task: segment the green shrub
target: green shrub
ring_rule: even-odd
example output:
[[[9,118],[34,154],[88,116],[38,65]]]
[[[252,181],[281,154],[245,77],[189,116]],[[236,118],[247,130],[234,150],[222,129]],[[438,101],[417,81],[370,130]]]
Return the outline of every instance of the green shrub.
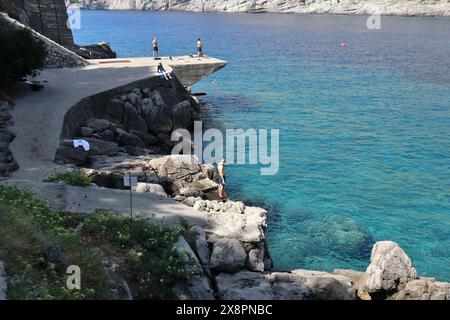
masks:
[[[90,177],[89,177],[85,174],[79,171],[71,171],[69,172],[57,173],[51,176],[47,177],[44,181],[45,182],[56,182],[63,181],[70,185],[84,187],[91,185],[92,181]]]
[[[147,299],[174,298],[170,289],[178,279],[186,278],[188,274],[174,246],[182,230],[182,227],[172,228],[162,223],[138,218],[132,220],[123,216],[114,216],[102,210],[86,217],[83,233],[99,246],[106,244],[111,245],[114,252],[124,258],[121,267],[124,275],[133,293],[135,299]]]
[[[0,260],[4,261],[8,277],[8,299],[116,299],[124,295],[112,293],[112,284],[117,280],[125,279],[135,299],[167,299],[174,298],[171,288],[176,281],[187,277],[190,271],[186,271],[183,263],[174,246],[180,234],[185,231],[185,226],[171,227],[162,223],[138,218],[132,220],[125,216],[115,215],[101,209],[91,214],[83,215],[55,212],[47,202],[40,200],[30,193],[11,187],[1,186],[0,191]],[[66,285],[66,267],[73,264],[81,267],[81,290],[67,290]],[[105,270],[104,261],[105,257],[109,265],[116,264],[118,267],[116,271],[109,273]],[[83,222],[81,231],[74,231]]]
[[[30,30],[19,30],[11,27],[4,23],[0,22],[0,41],[1,45],[0,56],[0,89],[8,92],[12,90],[18,81],[27,75],[36,75],[37,71],[43,68],[45,62],[46,52],[45,48],[42,42],[33,38]]]
[[[67,215],[58,213],[51,209],[47,203],[36,198],[29,193],[9,187],[0,187],[0,260],[4,261],[7,269],[8,279],[8,299],[109,299],[111,295],[107,274],[103,266],[98,249],[86,247],[82,241],[76,235],[72,227],[73,221],[66,219]],[[66,286],[66,268],[73,264],[79,266],[82,271],[82,285],[81,290],[69,290]]]

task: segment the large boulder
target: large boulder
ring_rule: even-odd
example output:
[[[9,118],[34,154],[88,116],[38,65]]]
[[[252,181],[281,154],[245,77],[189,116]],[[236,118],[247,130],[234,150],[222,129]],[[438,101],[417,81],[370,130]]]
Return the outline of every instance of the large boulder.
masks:
[[[246,262],[246,266],[249,270],[259,272],[263,272],[265,269],[264,260],[265,256],[264,247],[261,242],[259,246],[259,247],[251,249],[248,253],[247,261]]]
[[[156,170],[159,176],[165,176],[171,179],[176,180],[188,179],[201,171],[201,168],[196,157],[195,156],[181,155],[169,155],[163,157],[151,160],[149,164],[152,168]]]
[[[119,152],[119,148],[117,144],[113,142],[107,141],[102,140],[94,138],[85,138],[84,140],[88,142],[90,147],[89,152],[88,150],[89,155],[104,155],[111,156],[115,155]]]
[[[120,129],[116,129],[116,136],[117,134],[116,140],[119,146],[129,146],[144,147],[145,145],[141,139],[137,136],[131,133],[129,133],[124,130]]]
[[[219,212],[211,211],[206,215],[207,220],[205,228],[209,235],[219,238],[233,238],[243,242],[254,243],[258,243],[266,238],[264,233],[267,225],[266,218],[266,210],[256,207],[246,207],[244,213],[245,214],[239,214],[227,212]]]
[[[344,276],[324,272],[298,269],[290,272],[295,276],[304,278],[304,283],[310,288],[311,288],[314,299],[323,300],[356,300],[356,293],[357,289],[355,284],[348,278]]]
[[[164,189],[161,185],[157,184],[147,183],[142,183],[138,182],[136,187],[135,190],[136,193],[150,193],[155,194],[162,197],[167,197],[167,195],[164,190]]]
[[[56,163],[69,164],[81,165],[85,163],[87,159],[88,155],[88,152],[83,149],[82,147],[74,148],[73,146],[61,145],[56,151],[54,160]]]
[[[101,132],[111,127],[111,122],[105,119],[96,119],[93,118],[86,120],[85,125],[86,127],[90,127],[91,128],[97,132]]]
[[[127,130],[134,130],[144,132],[146,133],[148,129],[146,121],[139,116],[138,113],[135,108],[131,103],[127,102],[124,106],[124,110],[122,122],[123,127]]]
[[[159,132],[170,133],[173,127],[171,109],[164,101],[161,96],[159,92],[155,90],[150,93],[147,93],[148,97],[143,99],[140,104],[138,108],[138,112],[141,117],[146,121],[149,131],[153,133],[161,133]]]
[[[227,238],[223,238],[214,243],[213,250],[211,255],[210,264],[212,268],[218,271],[231,272],[235,272],[243,268],[245,264],[247,256],[245,251],[241,244],[239,240]]]
[[[222,273],[216,276],[216,280],[219,297],[224,300],[273,300],[276,298],[273,292],[271,283],[265,279],[263,274],[255,272],[241,271],[233,274]]]
[[[210,286],[209,282],[203,272],[203,270],[196,256],[184,238],[181,235],[174,247],[177,252],[184,265],[183,267],[190,275],[187,279],[179,280],[171,289],[180,300],[210,300],[214,299],[214,293]]]
[[[6,300],[7,296],[7,286],[6,275],[4,265],[2,261],[0,261],[0,300]]]
[[[211,275],[210,268],[210,255],[208,243],[206,239],[206,234],[202,227],[198,226],[199,225],[195,225],[190,228],[187,236],[187,240],[190,246],[193,250],[197,256],[206,274],[209,276]]]
[[[405,288],[393,296],[392,299],[397,300],[450,300],[450,283],[444,282],[438,282],[431,279],[417,279],[406,283]]]
[[[388,293],[402,289],[407,282],[418,278],[416,270],[412,265],[411,260],[406,254],[398,245],[397,243],[390,241],[378,241],[373,247],[371,255],[371,262],[366,271],[368,275],[366,281],[365,285],[369,293],[374,293],[379,291]]]
[[[193,123],[193,119],[194,111],[192,107],[190,102],[188,100],[180,102],[172,107],[172,115],[173,129],[183,128],[187,128],[188,129],[192,127]]]
[[[125,102],[121,100],[114,98],[107,104],[106,105],[104,111],[107,116],[119,122],[122,122],[124,111],[125,106]]]

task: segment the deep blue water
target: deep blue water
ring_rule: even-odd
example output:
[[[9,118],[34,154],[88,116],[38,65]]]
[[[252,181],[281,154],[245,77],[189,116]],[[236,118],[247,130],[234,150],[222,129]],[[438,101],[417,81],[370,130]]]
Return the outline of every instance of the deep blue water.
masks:
[[[204,114],[210,125],[222,128],[280,128],[280,172],[274,176],[260,176],[258,166],[229,166],[228,171],[229,191],[233,197],[253,201],[270,209],[268,237],[272,256],[278,268],[306,268],[324,270],[343,268],[366,269],[372,245],[377,240],[397,241],[412,259],[420,274],[450,281],[450,18],[420,18],[384,17],[381,21],[382,30],[367,30],[365,17],[255,14],[225,14],[111,11],[82,11],[82,30],[75,30],[75,41],[81,44],[108,41],[121,57],[150,55],[152,37],[159,36],[161,55],[175,55],[195,52],[195,39],[203,38],[205,53],[230,61],[228,66],[195,86],[194,91],[208,92]],[[349,47],[339,47],[340,42],[349,42]]]

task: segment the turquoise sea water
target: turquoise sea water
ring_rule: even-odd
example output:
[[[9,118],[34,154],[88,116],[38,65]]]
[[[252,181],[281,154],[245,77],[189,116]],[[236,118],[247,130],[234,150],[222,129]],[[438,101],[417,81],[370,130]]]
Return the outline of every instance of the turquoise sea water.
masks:
[[[177,55],[195,52],[195,39],[203,38],[205,53],[230,61],[228,66],[195,86],[194,91],[208,92],[203,112],[209,126],[224,128],[280,128],[280,170],[276,176],[260,176],[258,166],[229,166],[228,171],[228,190],[233,198],[240,198],[268,208],[270,212],[268,237],[272,256],[278,268],[306,268],[324,270],[343,268],[366,269],[372,245],[377,240],[397,241],[412,259],[420,274],[450,281],[450,18],[424,18],[381,17],[381,30],[367,30],[366,17],[256,14],[225,14],[115,11],[82,11],[81,30],[75,30],[75,41],[81,44],[108,41],[121,57],[150,55],[152,36],[159,36],[161,55]],[[340,42],[349,42],[349,47],[339,47]]]

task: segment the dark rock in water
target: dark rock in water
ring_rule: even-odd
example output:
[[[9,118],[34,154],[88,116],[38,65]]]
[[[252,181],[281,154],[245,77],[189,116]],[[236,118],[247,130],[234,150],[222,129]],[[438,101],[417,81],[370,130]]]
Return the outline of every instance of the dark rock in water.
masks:
[[[70,164],[81,165],[85,163],[87,159],[89,153],[82,148],[81,147],[77,148],[71,147],[66,145],[62,145],[57,149],[54,160],[57,163]]]
[[[78,45],[75,47],[74,52],[86,59],[101,59],[116,58],[117,56],[116,52],[113,51],[110,46],[109,43],[105,42],[99,42],[101,43],[90,45],[78,46]]]

